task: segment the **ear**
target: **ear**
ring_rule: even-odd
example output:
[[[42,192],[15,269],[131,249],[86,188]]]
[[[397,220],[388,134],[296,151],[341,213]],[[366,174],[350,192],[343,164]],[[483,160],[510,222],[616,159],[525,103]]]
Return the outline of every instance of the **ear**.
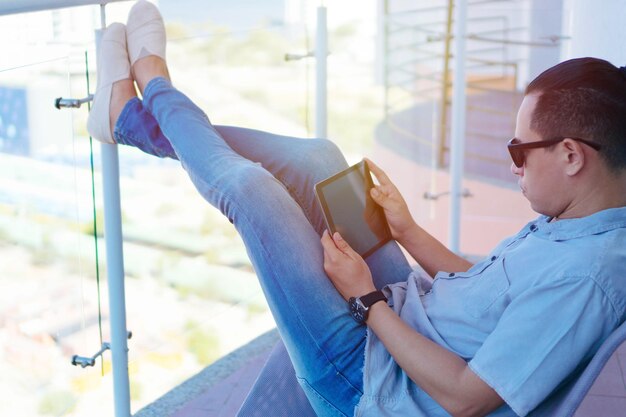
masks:
[[[583,148],[584,145],[579,142],[572,139],[566,138],[562,143],[563,145],[564,159],[566,163],[565,173],[570,176],[573,176],[577,174],[581,171],[585,164],[585,154]]]

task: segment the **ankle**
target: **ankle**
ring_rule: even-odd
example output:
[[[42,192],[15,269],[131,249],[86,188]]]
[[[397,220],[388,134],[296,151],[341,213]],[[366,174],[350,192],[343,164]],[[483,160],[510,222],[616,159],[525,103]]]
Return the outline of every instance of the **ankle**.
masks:
[[[150,55],[136,61],[132,66],[132,73],[142,95],[145,89],[145,88],[150,81],[155,78],[160,77],[170,80],[169,72],[166,64],[164,60],[158,56],[154,55]]]
[[[112,86],[110,106],[109,117],[111,132],[113,132],[118,119],[124,107],[128,101],[137,96],[135,88],[132,79],[126,79],[115,82]]]

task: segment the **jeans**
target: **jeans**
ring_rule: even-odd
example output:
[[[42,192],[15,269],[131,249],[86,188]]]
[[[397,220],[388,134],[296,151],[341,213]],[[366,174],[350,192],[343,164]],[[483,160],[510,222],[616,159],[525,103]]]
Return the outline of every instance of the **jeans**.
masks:
[[[363,392],[363,373],[366,327],[351,319],[346,302],[336,290],[323,270],[323,252],[320,240],[325,224],[313,192],[313,185],[347,167],[347,163],[336,146],[331,141],[316,139],[296,139],[244,128],[213,126],[204,112],[163,78],[156,78],[147,85],[142,102],[135,97],[126,104],[115,127],[114,136],[118,143],[134,146],[152,155],[178,159],[201,195],[231,221],[242,238],[301,384],[318,416],[351,416]],[[406,280],[411,268],[395,242],[390,242],[366,259],[378,288],[390,283]]]

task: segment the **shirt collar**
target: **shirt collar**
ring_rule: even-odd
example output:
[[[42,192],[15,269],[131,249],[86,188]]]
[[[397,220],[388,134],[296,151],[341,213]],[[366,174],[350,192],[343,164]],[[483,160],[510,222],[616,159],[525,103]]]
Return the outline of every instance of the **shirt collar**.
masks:
[[[565,219],[551,222],[551,217],[543,215],[527,226],[531,232],[534,228],[537,235],[550,240],[568,240],[605,232],[619,228],[626,228],[626,207],[619,207],[600,211],[585,217],[573,219]]]

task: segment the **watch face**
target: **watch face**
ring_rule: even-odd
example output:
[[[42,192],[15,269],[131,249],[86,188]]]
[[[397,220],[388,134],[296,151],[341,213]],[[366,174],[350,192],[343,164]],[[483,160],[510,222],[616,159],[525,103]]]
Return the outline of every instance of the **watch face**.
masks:
[[[367,317],[367,311],[357,298],[351,297],[349,301],[350,312],[354,320],[360,323],[364,323]]]

